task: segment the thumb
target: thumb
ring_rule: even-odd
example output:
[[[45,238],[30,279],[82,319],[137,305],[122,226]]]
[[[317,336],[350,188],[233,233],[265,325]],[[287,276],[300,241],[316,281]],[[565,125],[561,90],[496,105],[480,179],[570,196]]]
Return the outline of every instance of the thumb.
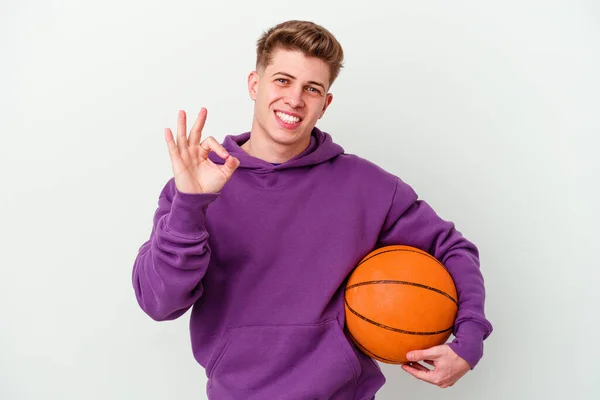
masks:
[[[416,362],[426,360],[432,360],[438,358],[443,355],[443,346],[435,346],[428,349],[411,351],[407,353],[407,359],[410,361],[414,361]]]

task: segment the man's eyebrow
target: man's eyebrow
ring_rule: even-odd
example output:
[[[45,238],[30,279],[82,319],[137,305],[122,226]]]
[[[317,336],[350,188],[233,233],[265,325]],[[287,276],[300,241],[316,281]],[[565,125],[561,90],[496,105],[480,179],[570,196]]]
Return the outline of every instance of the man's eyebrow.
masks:
[[[288,77],[292,79],[297,79],[297,78],[290,74],[285,72],[277,72],[273,74],[272,75],[272,76],[279,75],[283,75]],[[324,84],[314,81],[310,81],[307,83],[315,85],[320,86],[325,90],[325,88]]]

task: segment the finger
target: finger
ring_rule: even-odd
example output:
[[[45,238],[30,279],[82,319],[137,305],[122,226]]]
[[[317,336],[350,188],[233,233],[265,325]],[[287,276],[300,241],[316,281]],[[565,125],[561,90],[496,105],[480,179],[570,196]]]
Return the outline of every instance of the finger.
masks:
[[[240,161],[236,158],[232,156],[229,156],[226,160],[224,164],[221,168],[222,170],[228,178],[233,174],[240,164]]]
[[[193,146],[199,144],[201,139],[202,131],[204,127],[207,115],[207,111],[205,108],[201,108],[196,120],[192,128],[191,128],[189,140],[189,145]]]
[[[438,358],[444,354],[442,346],[435,346],[428,349],[422,350],[417,350],[407,353],[407,359],[410,361],[422,361],[426,359],[431,360]]]
[[[423,360],[424,363],[425,361],[425,363],[430,365],[435,366],[434,361],[430,360]]]
[[[171,130],[167,127],[164,132],[165,140],[167,143],[169,154],[172,164],[174,170],[179,170],[182,165],[180,156],[179,151],[173,137]]]
[[[408,365],[411,367],[424,371],[429,371],[431,370],[419,363],[409,363]]]
[[[434,379],[435,376],[433,371],[428,370],[424,371],[425,370],[418,369],[413,366],[407,364],[403,364],[401,368],[413,376],[419,379],[430,383],[435,384]]]
[[[187,141],[186,120],[186,114],[184,110],[180,110],[178,114],[177,133],[177,145],[180,151],[180,152],[187,151],[187,147],[188,145]]]
[[[186,114],[184,110],[180,110],[178,114],[177,131],[177,146],[179,153],[180,158],[183,165],[191,165],[191,156],[189,150],[187,138],[186,125]]]
[[[225,148],[212,137],[208,137],[200,143],[200,156],[205,159],[207,158],[210,151],[213,151],[225,160],[229,157],[229,154]]]

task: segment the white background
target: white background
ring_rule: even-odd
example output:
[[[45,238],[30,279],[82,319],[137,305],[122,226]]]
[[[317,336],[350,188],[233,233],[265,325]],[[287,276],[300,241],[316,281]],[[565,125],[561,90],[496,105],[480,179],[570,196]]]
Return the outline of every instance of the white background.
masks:
[[[487,315],[495,327],[480,364],[452,388],[443,390],[415,379],[396,366],[383,366],[388,381],[377,399],[599,399],[599,253],[600,5],[596,0],[526,1],[276,1],[228,2],[124,0],[84,1],[1,1],[0,6],[0,205],[0,399],[205,399],[205,374],[193,360],[188,333],[188,314],[173,322],[155,323],[138,308],[131,283],[131,269],[139,246],[148,238],[160,188],[172,176],[162,128],[174,128],[179,108],[194,116],[202,105],[210,110],[205,133],[219,139],[250,129],[253,104],[247,95],[246,78],[255,65],[255,41],[268,27],[287,19],[307,19],[325,25],[343,43],[346,65],[333,87],[334,102],[319,125],[348,151],[372,160],[405,180],[445,218],[455,221],[459,230],[479,246],[487,290]]]

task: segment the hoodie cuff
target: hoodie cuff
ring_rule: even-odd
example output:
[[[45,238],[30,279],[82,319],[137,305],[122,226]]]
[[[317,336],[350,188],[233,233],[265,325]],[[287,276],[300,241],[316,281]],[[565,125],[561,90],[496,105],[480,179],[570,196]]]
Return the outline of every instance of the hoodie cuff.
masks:
[[[471,321],[465,321],[459,325],[455,333],[455,338],[452,342],[448,344],[452,350],[469,364],[471,369],[474,368],[483,356],[483,344],[484,338],[488,332],[487,328],[483,325],[477,322]]]
[[[166,226],[169,231],[183,235],[190,236],[199,236],[206,231],[205,225],[206,215],[206,210],[209,204],[215,200],[220,195],[217,193],[196,194],[184,193],[177,190],[172,203],[170,212],[167,217]]]

